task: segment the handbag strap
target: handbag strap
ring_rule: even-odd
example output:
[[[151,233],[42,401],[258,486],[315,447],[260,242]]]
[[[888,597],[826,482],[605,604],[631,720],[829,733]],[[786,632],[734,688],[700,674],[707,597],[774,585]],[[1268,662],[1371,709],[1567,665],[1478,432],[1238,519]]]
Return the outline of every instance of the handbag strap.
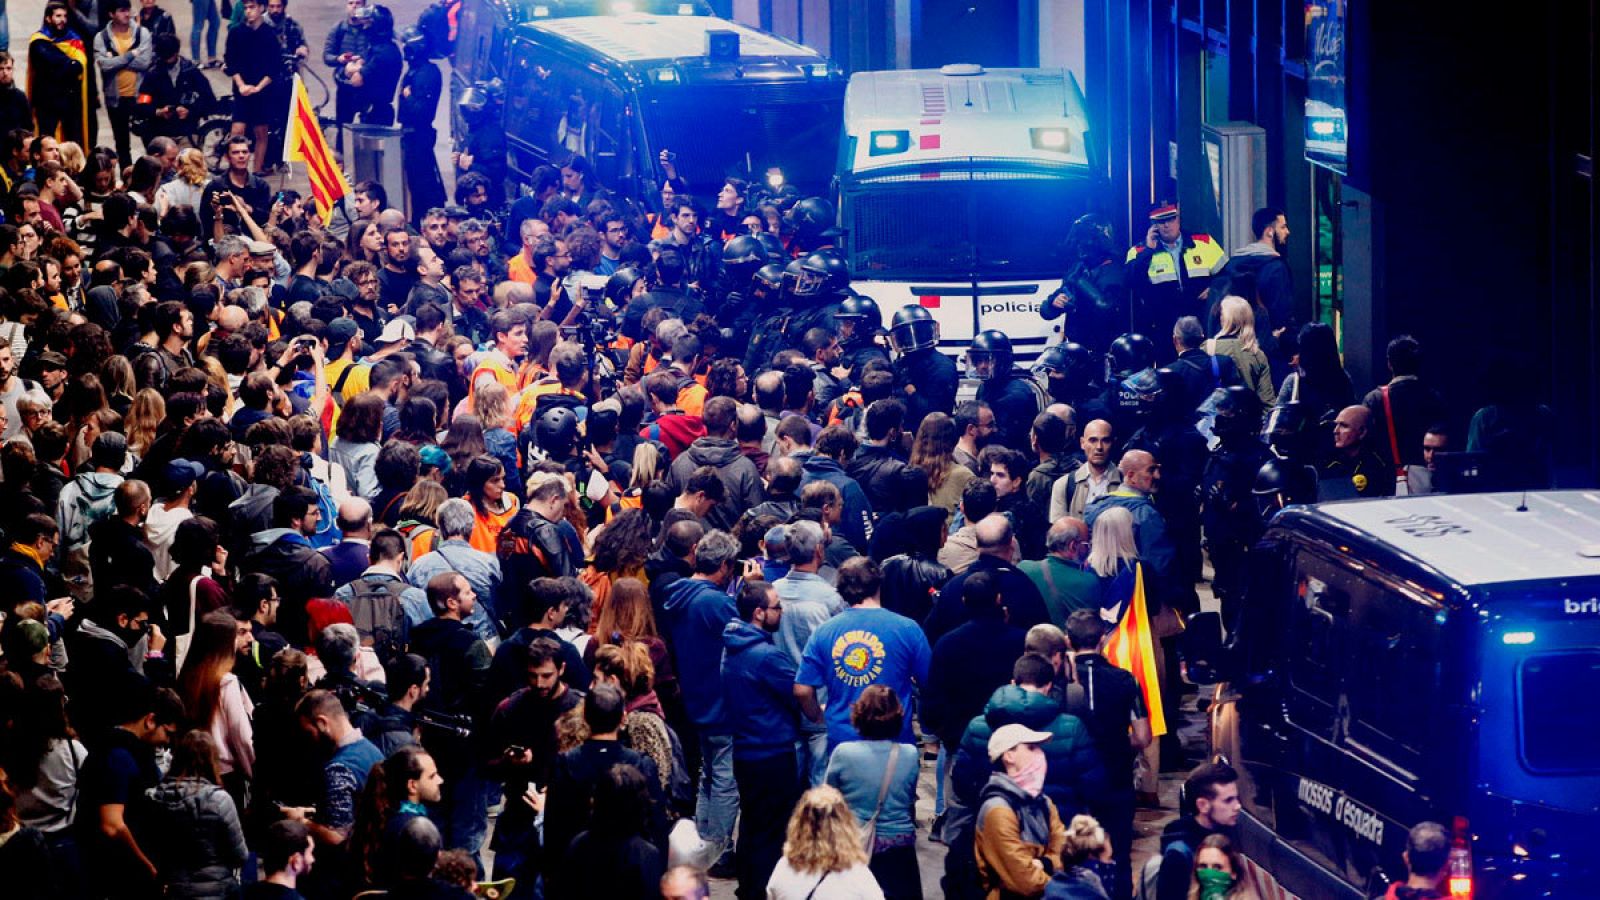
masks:
[[[807,894],[805,900],[812,900],[812,899],[821,885],[832,872],[825,872],[818,880]]]
[[[897,743],[892,743],[883,779],[877,798],[874,812],[866,824],[873,827],[880,813],[892,780],[893,774],[896,768],[901,745]]]
[[[1399,452],[1390,396],[1390,387],[1386,385],[1380,389],[1383,402],[1392,461],[1398,476],[1404,472],[1404,465]]]

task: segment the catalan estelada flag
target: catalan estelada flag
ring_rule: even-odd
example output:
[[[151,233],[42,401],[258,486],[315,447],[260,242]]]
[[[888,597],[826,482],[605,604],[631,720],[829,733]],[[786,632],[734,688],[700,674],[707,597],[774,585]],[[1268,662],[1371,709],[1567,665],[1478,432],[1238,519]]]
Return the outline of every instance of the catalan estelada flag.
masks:
[[[1167,732],[1154,652],[1154,642],[1145,591],[1142,566],[1136,564],[1135,586],[1132,598],[1118,625],[1106,639],[1102,652],[1109,661],[1132,674],[1138,684],[1144,699],[1153,737],[1159,737]]]
[[[335,205],[350,192],[350,188],[332,153],[300,76],[294,75],[288,118],[287,138],[284,145],[284,162],[304,162],[308,170],[311,192],[323,225],[329,224]]]

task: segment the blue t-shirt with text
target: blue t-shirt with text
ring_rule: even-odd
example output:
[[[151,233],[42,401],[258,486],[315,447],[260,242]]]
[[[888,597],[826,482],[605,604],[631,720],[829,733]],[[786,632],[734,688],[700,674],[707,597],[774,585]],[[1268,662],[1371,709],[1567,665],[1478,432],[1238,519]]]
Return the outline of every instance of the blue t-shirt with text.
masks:
[[[810,637],[803,653],[796,683],[826,689],[828,703],[824,711],[831,746],[861,738],[849,720],[853,704],[866,688],[879,683],[893,690],[906,710],[901,741],[912,743],[912,709],[913,683],[926,684],[931,653],[924,631],[911,619],[881,608],[852,608],[818,626]]]

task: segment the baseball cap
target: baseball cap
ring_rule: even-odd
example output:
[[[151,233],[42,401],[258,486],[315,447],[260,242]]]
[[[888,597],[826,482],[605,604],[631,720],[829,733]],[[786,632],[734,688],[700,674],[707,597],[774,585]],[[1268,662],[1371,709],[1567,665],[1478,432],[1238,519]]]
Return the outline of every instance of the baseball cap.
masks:
[[[55,351],[42,351],[37,358],[37,365],[39,369],[65,369],[67,366],[67,358],[62,354]]]
[[[413,322],[406,315],[394,319],[387,323],[376,340],[376,344],[385,345],[401,341],[409,341],[415,339],[415,330]]]
[[[177,458],[168,463],[163,469],[163,482],[171,494],[175,495],[182,492],[204,475],[205,469],[200,463],[181,458]]]
[[[1022,744],[1032,744],[1046,742],[1052,738],[1052,734],[1032,730],[1018,723],[1012,723],[1003,726],[993,732],[988,742],[988,753],[991,763],[997,762],[1004,753]]]
[[[360,330],[358,324],[351,318],[342,316],[333,320],[328,326],[327,337],[330,346],[343,346],[356,337]]]

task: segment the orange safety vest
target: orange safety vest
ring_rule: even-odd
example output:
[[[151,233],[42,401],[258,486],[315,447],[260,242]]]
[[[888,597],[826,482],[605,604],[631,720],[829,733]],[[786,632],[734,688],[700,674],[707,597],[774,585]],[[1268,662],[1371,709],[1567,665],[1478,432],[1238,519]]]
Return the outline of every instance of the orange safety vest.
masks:
[[[473,531],[468,543],[474,548],[492,555],[496,553],[499,536],[519,510],[520,505],[516,497],[508,492],[505,496],[510,498],[511,502],[507,510],[501,513],[486,513],[474,503],[475,522]]]

